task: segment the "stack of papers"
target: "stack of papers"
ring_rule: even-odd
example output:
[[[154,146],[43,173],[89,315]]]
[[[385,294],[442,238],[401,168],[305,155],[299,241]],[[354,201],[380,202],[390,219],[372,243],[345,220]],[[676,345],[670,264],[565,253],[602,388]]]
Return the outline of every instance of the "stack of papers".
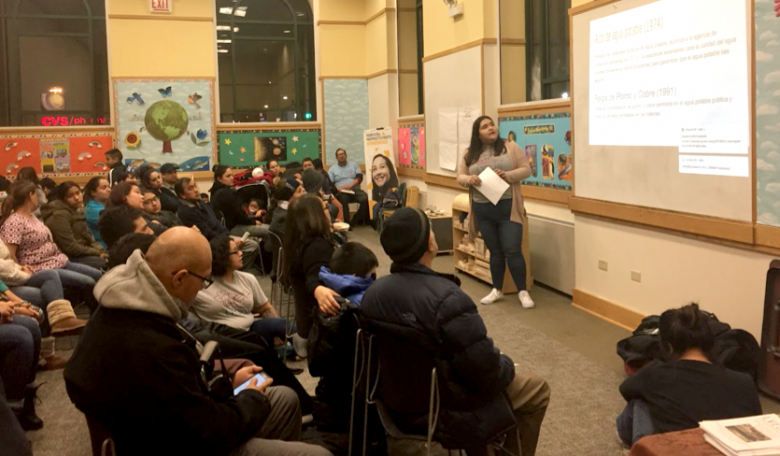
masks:
[[[773,414],[725,420],[709,421],[700,422],[700,427],[704,432],[705,440],[725,455],[736,456],[765,456],[780,455],[780,417]]]
[[[509,187],[509,184],[489,167],[487,166],[479,176],[481,180],[481,185],[475,188],[486,197],[489,201],[495,205],[497,205],[503,195]]]

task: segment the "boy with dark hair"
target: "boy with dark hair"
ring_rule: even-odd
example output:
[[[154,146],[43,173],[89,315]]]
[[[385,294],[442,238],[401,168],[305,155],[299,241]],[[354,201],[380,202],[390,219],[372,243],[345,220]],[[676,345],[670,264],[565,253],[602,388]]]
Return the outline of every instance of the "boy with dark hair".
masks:
[[[126,234],[135,233],[155,234],[149,227],[140,210],[124,205],[105,209],[101,214],[98,221],[98,229],[103,240],[109,249],[113,246],[113,244]]]
[[[323,266],[319,274],[320,281],[327,287],[332,289],[351,302],[359,306],[365,292],[375,279],[375,273],[378,266],[378,260],[375,254],[368,248],[356,242],[347,242],[335,251],[331,259],[330,268]]]
[[[123,157],[122,152],[118,149],[112,149],[104,153],[106,165],[110,168],[108,175],[109,184],[112,186],[115,184],[114,175],[115,171],[126,171],[126,166],[122,163]]]
[[[40,180],[39,184],[45,195],[48,197],[51,192],[57,185],[57,184],[53,179],[49,178],[44,178]]]
[[[144,255],[157,237],[144,233],[131,233],[123,236],[113,244],[109,252],[108,270],[121,264],[125,264],[128,258],[132,255],[135,250],[140,249]]]

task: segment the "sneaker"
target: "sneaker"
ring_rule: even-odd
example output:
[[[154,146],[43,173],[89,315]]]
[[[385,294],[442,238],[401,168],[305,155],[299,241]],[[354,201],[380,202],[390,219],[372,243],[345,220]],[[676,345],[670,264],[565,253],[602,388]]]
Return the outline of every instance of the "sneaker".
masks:
[[[519,292],[519,299],[523,307],[527,309],[534,308],[535,304],[530,295],[526,290],[524,290]]]
[[[480,300],[481,304],[486,305],[492,304],[496,301],[502,298],[503,298],[503,293],[499,290],[494,288],[491,292],[490,294],[489,294]]]
[[[294,350],[298,357],[303,358],[307,358],[307,344],[308,340],[301,337],[296,333],[292,335],[293,346]]]

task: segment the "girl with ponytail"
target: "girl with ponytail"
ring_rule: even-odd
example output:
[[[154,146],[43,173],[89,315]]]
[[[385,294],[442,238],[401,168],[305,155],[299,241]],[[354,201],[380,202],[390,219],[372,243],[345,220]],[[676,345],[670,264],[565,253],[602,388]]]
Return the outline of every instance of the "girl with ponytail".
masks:
[[[618,434],[624,443],[630,446],[640,438],[647,435],[696,428],[701,420],[716,420],[757,415],[762,413],[755,384],[748,374],[732,371],[711,361],[708,355],[714,344],[714,338],[708,322],[708,317],[693,303],[679,309],[666,310],[661,316],[659,325],[661,344],[670,353],[670,361],[666,363],[657,361],[645,367],[633,376],[626,379],[620,387],[620,392],[628,402],[624,411],[617,419]]]

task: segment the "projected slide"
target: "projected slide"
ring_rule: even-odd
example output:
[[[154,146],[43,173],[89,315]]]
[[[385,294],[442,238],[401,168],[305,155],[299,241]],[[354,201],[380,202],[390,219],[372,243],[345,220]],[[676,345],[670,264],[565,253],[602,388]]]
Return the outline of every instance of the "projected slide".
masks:
[[[678,148],[680,173],[748,177],[750,139],[746,10],[744,0],[663,0],[592,21],[590,25],[590,51],[589,84],[590,91],[589,144],[596,146],[653,146]]]

